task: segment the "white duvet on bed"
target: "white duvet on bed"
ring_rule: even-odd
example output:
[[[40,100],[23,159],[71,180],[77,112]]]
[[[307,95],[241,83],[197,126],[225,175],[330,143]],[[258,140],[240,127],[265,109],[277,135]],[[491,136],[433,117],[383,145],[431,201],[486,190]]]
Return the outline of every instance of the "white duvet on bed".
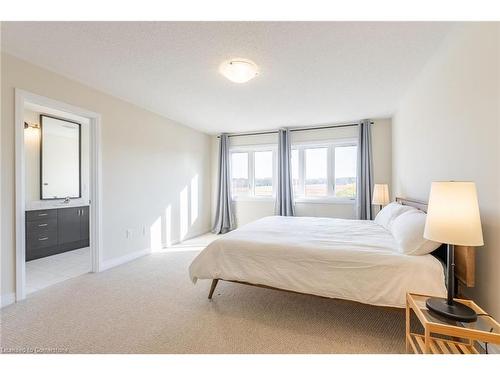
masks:
[[[400,307],[405,307],[405,292],[412,292],[440,296],[446,296],[443,267],[439,260],[431,255],[415,256],[401,254],[396,251],[396,243],[390,232],[372,221],[323,218],[274,216],[260,219],[225,235],[212,243],[195,258],[189,268],[190,276],[194,283],[198,279],[221,279],[242,281],[322,296],[351,300],[374,305]]]

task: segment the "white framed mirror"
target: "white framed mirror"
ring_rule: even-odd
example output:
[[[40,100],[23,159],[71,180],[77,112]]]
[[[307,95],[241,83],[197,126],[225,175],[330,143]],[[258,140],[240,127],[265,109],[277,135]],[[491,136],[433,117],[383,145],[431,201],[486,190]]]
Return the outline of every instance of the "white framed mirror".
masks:
[[[54,199],[77,198],[81,198],[81,124],[68,120],[58,118],[47,115],[40,115],[41,138],[40,142],[40,194],[42,200]]]

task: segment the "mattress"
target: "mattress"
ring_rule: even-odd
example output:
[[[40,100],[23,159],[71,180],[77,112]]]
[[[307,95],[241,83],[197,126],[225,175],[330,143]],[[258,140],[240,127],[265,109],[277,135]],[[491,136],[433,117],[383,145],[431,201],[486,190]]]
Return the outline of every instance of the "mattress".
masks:
[[[257,220],[225,235],[208,246],[195,258],[189,268],[191,280],[195,283],[199,279],[220,279],[240,281],[320,296],[350,300],[373,305],[397,307],[405,307],[405,293],[411,292],[436,296],[446,296],[444,268],[440,261],[432,255],[414,256],[398,253],[396,241],[388,230],[372,221],[324,218],[271,216]]]

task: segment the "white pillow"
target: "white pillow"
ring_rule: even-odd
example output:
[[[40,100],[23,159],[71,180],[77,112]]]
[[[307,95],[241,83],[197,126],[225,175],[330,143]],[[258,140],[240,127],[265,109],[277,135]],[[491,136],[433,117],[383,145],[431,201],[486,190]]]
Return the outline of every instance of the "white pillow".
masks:
[[[400,204],[396,202],[392,202],[383,208],[376,216],[374,222],[384,227],[385,229],[390,230],[393,220],[400,215],[405,212],[412,211],[412,210],[419,211],[411,206],[405,206]]]
[[[426,215],[423,211],[416,210],[407,211],[395,218],[391,226],[391,232],[397,243],[399,252],[409,255],[422,255],[429,254],[440,246],[440,243],[425,239],[423,235],[426,221]]]

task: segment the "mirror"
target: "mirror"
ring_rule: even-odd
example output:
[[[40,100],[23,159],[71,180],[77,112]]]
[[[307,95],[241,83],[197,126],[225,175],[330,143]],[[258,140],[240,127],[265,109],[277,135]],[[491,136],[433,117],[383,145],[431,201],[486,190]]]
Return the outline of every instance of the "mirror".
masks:
[[[46,115],[40,115],[41,136],[40,159],[41,174],[40,172],[41,200],[52,199],[77,198],[81,198],[81,124],[71,121],[57,118]]]

